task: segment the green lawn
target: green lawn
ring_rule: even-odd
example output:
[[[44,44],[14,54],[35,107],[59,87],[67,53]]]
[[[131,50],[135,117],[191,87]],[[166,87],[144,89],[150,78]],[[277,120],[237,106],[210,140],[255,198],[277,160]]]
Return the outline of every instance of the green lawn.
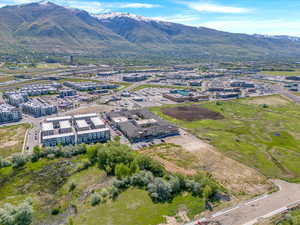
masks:
[[[22,150],[22,148],[26,131],[29,127],[30,129],[30,124],[19,124],[21,125],[16,125],[1,127],[0,130],[0,156],[3,157],[7,157],[15,153],[23,151]]]
[[[258,170],[268,177],[285,179],[291,181],[300,181],[300,106],[289,102],[285,104],[274,105],[270,104],[267,109],[261,106],[263,105],[253,104],[248,100],[236,100],[232,101],[222,101],[219,105],[213,102],[208,102],[200,104],[203,107],[219,112],[226,117],[222,120],[204,120],[189,122],[174,119],[163,114],[158,107],[150,109],[160,116],[182,127],[187,128],[191,132],[200,138],[212,144],[218,150],[228,156]],[[168,108],[173,106],[164,106]]]
[[[82,206],[84,211],[81,211],[80,215],[74,218],[74,224],[91,225],[97,224],[106,225],[156,225],[165,222],[164,216],[168,215],[171,216],[175,216],[178,210],[183,207],[188,209],[188,214],[191,218],[205,209],[203,200],[192,196],[189,194],[185,196],[176,196],[171,203],[153,203],[147,192],[143,190],[133,189],[129,189],[121,194],[116,201],[109,201],[94,207],[90,206],[88,201],[85,206]]]

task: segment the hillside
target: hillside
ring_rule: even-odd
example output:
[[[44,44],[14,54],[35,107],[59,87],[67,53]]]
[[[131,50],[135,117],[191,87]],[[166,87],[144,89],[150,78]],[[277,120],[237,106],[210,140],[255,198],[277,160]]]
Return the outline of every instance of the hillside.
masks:
[[[250,35],[229,33],[201,27],[193,27],[180,24],[154,20],[130,14],[119,13],[92,15],[85,11],[76,9],[67,8],[48,2],[41,2],[0,8],[0,54],[17,54],[22,51],[29,52],[66,55],[73,54],[79,54],[85,56],[116,58],[149,58],[153,57],[158,58],[165,57],[178,59],[183,58],[206,60],[239,60],[260,59],[267,60],[296,58],[300,56],[300,43],[299,39],[285,37],[277,38],[260,35]]]

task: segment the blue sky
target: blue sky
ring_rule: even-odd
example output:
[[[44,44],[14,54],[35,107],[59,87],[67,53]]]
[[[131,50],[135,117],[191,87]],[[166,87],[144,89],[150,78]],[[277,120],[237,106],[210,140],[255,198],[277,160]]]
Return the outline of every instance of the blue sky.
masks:
[[[203,26],[231,32],[252,34],[256,33],[260,34],[300,36],[300,0],[147,0],[56,0],[52,0],[52,2],[66,6],[83,9],[92,13],[119,12],[127,12],[157,19],[189,25],[196,26]],[[28,3],[35,0],[0,0],[0,6]]]

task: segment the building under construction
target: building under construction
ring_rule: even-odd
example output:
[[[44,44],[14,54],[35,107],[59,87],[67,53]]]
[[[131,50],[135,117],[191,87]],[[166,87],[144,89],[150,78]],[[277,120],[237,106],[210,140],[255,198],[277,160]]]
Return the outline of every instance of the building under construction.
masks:
[[[108,118],[111,122],[112,126],[120,130],[131,142],[136,143],[134,142],[150,141],[156,138],[164,138],[170,136],[179,135],[179,131],[177,127],[171,124],[145,109],[140,110],[130,110],[114,111],[107,114]]]

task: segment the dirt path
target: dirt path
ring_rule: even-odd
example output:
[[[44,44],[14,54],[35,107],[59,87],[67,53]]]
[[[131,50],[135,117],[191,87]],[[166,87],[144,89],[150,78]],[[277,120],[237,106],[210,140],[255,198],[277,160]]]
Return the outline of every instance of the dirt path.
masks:
[[[218,152],[214,148],[214,147],[206,143],[194,136],[188,133],[181,129],[181,135],[172,137],[166,138],[166,142],[167,142],[182,146],[185,150],[193,154],[197,158],[199,163],[199,167],[207,171],[213,175],[217,180],[227,188],[232,191],[236,193],[243,193],[251,195],[254,194],[260,194],[264,193],[268,191],[272,188],[272,184],[266,180],[267,179],[254,169],[248,167],[234,160],[229,158]]]

